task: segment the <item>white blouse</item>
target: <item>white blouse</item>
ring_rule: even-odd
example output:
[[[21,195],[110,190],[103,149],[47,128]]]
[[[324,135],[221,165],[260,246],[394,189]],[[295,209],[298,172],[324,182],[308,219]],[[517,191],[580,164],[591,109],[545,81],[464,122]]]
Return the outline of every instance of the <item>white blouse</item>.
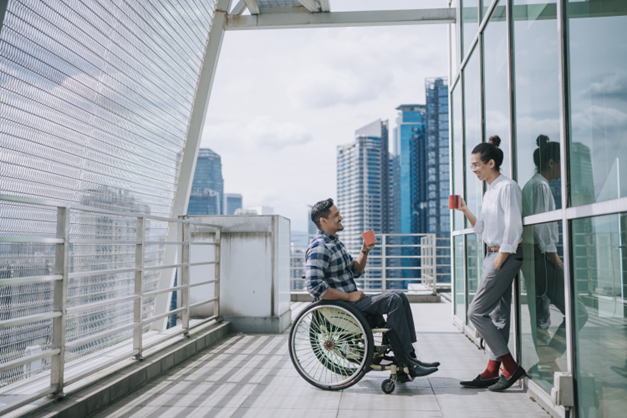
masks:
[[[537,173],[525,184],[522,191],[523,199],[523,217],[540,213],[552,211],[556,209],[555,201],[548,181],[541,175]],[[523,242],[530,244],[538,244],[542,253],[557,253],[556,245],[559,241],[558,222],[552,222],[543,224],[535,225],[526,229],[523,235]]]
[[[522,193],[518,184],[505,176],[501,175],[489,185],[483,197],[481,213],[477,220],[473,230],[482,236],[483,240],[489,247],[500,246],[500,252],[507,253],[515,253],[518,245],[521,241],[523,229],[522,224]]]

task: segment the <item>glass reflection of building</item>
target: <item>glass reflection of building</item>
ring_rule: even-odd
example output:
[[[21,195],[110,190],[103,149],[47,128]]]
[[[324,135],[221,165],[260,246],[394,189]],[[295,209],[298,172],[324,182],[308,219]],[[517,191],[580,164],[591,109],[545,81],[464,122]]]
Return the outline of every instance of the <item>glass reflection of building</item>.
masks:
[[[552,405],[550,395],[556,372],[572,373],[576,385],[571,417],[622,417],[627,406],[627,322],[626,315],[627,243],[627,144],[627,2],[612,0],[459,0],[452,3],[460,8],[458,27],[454,31],[451,73],[451,192],[463,195],[475,214],[480,211],[483,188],[468,169],[469,151],[478,143],[497,133],[503,140],[505,159],[503,173],[517,180],[523,189],[525,262],[514,290],[517,316],[510,340],[514,352],[531,377],[525,384],[556,416],[564,414],[562,407]],[[455,211],[452,215],[453,239],[451,243],[455,324],[475,338],[465,313],[477,287],[484,250],[480,237],[467,230],[465,221]],[[553,143],[551,153],[536,142],[541,135]]]

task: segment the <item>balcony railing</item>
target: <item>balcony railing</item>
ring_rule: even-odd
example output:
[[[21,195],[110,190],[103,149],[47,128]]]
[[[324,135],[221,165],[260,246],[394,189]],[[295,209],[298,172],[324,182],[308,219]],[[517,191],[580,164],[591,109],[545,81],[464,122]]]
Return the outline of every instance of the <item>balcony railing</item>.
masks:
[[[167,218],[132,212],[120,212],[66,203],[0,195],[4,219],[22,225],[34,224],[28,217],[34,212],[48,214],[49,223],[56,224],[56,234],[42,233],[42,229],[11,226],[0,232],[0,261],[2,265],[0,280],[0,296],[3,300],[0,334],[4,342],[17,340],[40,341],[42,345],[25,347],[8,344],[0,345],[0,391],[20,400],[0,408],[0,416],[45,396],[62,396],[65,387],[128,358],[141,359],[143,351],[161,344],[219,316],[220,241],[221,227],[182,219]],[[181,329],[144,342],[144,334],[150,330],[149,325],[172,315],[181,315]],[[177,268],[178,286],[156,289],[158,280],[147,286],[145,273]],[[176,291],[181,291],[181,306],[176,310],[154,313],[154,297]],[[92,361],[93,365],[77,364],[81,356],[96,354],[124,339],[129,343],[107,361]],[[214,279],[190,284],[190,267],[215,264]],[[213,261],[190,262],[190,247],[195,245],[213,246],[215,252]],[[190,304],[190,288],[214,284],[214,297]],[[190,322],[190,309],[213,302],[213,316]],[[164,266],[159,253],[166,246],[177,246],[179,252],[178,263]],[[26,388],[25,379],[38,377],[38,387],[49,373],[49,384],[35,393],[20,394],[19,389]],[[178,228],[178,241],[165,241],[167,228]],[[161,228],[159,234],[149,233],[150,221]],[[193,237],[212,235],[214,239],[195,242]],[[39,333],[36,339],[26,338],[34,328]],[[27,274],[38,270],[23,264],[38,264],[39,274]],[[148,256],[148,247],[156,250],[157,256]],[[73,329],[72,339],[65,334]],[[125,280],[129,286],[119,286]],[[54,231],[48,224],[47,231]],[[99,320],[108,316],[108,321]],[[29,294],[36,295],[27,300]]]
[[[356,280],[358,286],[361,290],[377,292],[393,289],[399,289],[409,292],[416,292],[425,291],[435,293],[438,286],[448,287],[450,280],[450,238],[440,238],[433,234],[376,234],[377,244],[370,253],[364,274]],[[292,234],[291,261],[291,289],[293,293],[306,292],[305,284],[301,277],[305,274],[305,255],[308,244],[316,235]],[[360,252],[362,240],[361,235],[339,235],[349,253],[356,255]]]

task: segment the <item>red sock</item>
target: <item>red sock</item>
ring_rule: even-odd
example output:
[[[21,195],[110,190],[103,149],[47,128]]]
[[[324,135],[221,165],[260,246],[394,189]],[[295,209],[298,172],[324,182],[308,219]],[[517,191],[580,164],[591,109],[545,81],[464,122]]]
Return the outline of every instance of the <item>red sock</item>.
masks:
[[[482,380],[486,380],[496,378],[499,376],[499,371],[501,363],[500,361],[489,360],[489,362],[486,369],[482,374],[481,372],[481,378]]]
[[[503,364],[503,373],[507,377],[505,378],[510,379],[518,367],[518,363],[514,360],[510,352],[508,354],[499,357],[501,360]]]

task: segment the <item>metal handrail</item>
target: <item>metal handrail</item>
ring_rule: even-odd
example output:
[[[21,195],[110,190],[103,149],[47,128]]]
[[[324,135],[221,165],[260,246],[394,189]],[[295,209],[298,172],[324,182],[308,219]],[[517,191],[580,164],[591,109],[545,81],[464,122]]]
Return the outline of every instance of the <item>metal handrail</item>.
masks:
[[[435,293],[439,274],[443,274],[437,269],[451,266],[449,254],[438,254],[439,250],[450,250],[450,246],[437,245],[444,240],[450,240],[450,237],[438,237],[430,233],[415,233],[413,234],[375,234],[378,240],[377,244],[380,254],[369,254],[367,270],[381,272],[381,277],[361,277],[354,280],[358,282],[381,282],[381,290],[387,290],[387,282],[412,281],[421,281],[428,286]],[[304,272],[305,267],[302,263],[304,256],[304,252],[296,255],[292,252],[290,265],[291,279],[292,283],[302,282],[297,271]],[[414,270],[421,271],[420,278],[389,278],[386,272],[403,270],[408,271]],[[387,248],[413,248],[420,249],[419,255],[406,255],[388,254]],[[390,259],[420,260],[420,266],[394,266],[389,264]],[[409,238],[419,242],[412,244],[388,244],[388,237]],[[361,240],[361,236],[341,237],[348,242]],[[295,234],[291,237],[305,237],[312,238],[316,234]],[[306,245],[294,245],[293,249],[304,250]],[[370,261],[375,261],[377,265],[373,265]],[[297,262],[302,264],[296,267]]]
[[[11,285],[52,282],[54,286],[52,311],[0,321],[0,329],[39,321],[52,319],[52,345],[50,350],[20,358],[0,365],[0,372],[12,369],[37,360],[51,359],[50,387],[19,402],[0,409],[0,414],[11,411],[47,395],[61,398],[65,386],[90,375],[94,370],[87,371],[69,379],[65,379],[65,352],[89,343],[124,331],[133,330],[133,349],[122,357],[106,364],[97,366],[101,370],[126,358],[142,359],[143,350],[155,346],[154,342],[144,346],[142,326],[179,313],[182,317],[182,328],[180,332],[170,333],[158,343],[162,343],[183,333],[188,336],[191,329],[211,320],[219,319],[219,293],[221,226],[197,222],[182,218],[168,218],[141,213],[114,211],[60,201],[0,195],[0,201],[4,201],[57,208],[57,237],[26,236],[22,237],[10,236],[0,237],[0,242],[13,243],[39,243],[54,244],[56,248],[55,254],[54,274],[6,279],[0,280],[0,285]],[[130,295],[67,308],[68,279],[120,273],[134,273],[134,293]],[[70,214],[72,210],[136,219],[136,236],[134,240],[88,239],[71,239],[69,234]],[[123,302],[133,302],[133,322],[112,328],[68,342],[65,334],[66,315]],[[69,272],[70,244],[81,245],[135,245],[135,267],[77,272]],[[181,308],[146,318],[142,317],[143,298],[181,290]],[[157,244],[181,246],[181,262],[173,265],[144,266],[145,246]],[[143,292],[144,271],[180,268],[180,284],[175,287]],[[162,221],[179,225],[181,235],[179,241],[153,241],[145,239],[145,219]],[[191,245],[210,245],[214,247],[215,261],[190,263],[190,249]],[[215,279],[198,283],[190,284],[190,267],[215,264]],[[213,298],[190,304],[189,293],[190,288],[211,283],[215,285]],[[190,326],[190,310],[194,308],[214,301],[214,315]],[[192,242],[191,225],[213,229],[214,242]]]

